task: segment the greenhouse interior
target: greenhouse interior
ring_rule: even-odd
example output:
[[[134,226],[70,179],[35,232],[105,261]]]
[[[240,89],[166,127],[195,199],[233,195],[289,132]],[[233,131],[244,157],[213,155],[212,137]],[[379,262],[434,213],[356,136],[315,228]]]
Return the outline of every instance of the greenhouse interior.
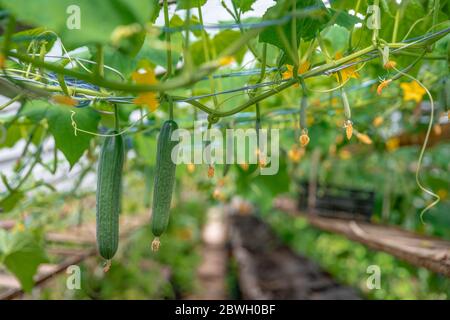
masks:
[[[131,300],[186,301],[174,314],[202,314],[202,309],[189,309],[188,301],[233,300],[235,305],[220,304],[228,312],[242,301],[259,300],[250,310],[255,314],[271,314],[271,307],[262,301],[303,300],[450,300],[450,2],[446,0],[89,0],[0,0],[0,300]]]

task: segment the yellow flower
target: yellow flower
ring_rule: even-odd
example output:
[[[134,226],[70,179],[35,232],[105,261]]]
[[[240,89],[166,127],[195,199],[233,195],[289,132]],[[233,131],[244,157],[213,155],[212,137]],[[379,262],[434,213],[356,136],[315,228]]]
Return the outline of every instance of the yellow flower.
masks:
[[[395,61],[391,60],[388,61],[384,64],[384,68],[387,69],[392,69],[396,67],[397,63]]]
[[[297,145],[293,145],[291,149],[289,150],[288,155],[289,158],[292,162],[297,163],[299,162],[304,153],[304,149],[298,148],[298,146]]]
[[[284,79],[288,79],[293,78],[293,66],[291,65],[286,65],[287,69],[286,71],[282,73],[282,78]],[[302,63],[301,64],[298,68],[298,74],[302,74],[309,70],[310,66],[310,62],[306,61]]]
[[[304,61],[306,62],[301,63],[298,69],[298,74],[302,74],[309,70],[310,66],[310,63],[308,61]]]
[[[234,58],[231,56],[224,56],[219,59],[219,62],[220,66],[226,66],[234,62]]]
[[[400,145],[400,140],[398,138],[394,137],[389,139],[386,142],[386,146],[387,150],[391,152],[397,150]]]
[[[137,96],[133,101],[134,104],[139,105],[146,105],[149,109],[151,111],[155,111],[157,108],[159,103],[155,93],[153,92],[145,92],[147,93],[142,93]]]
[[[372,141],[368,135],[364,134],[358,132],[357,134],[356,132],[356,136],[358,140],[365,144],[369,144],[368,145],[372,144]]]
[[[294,77],[293,68],[293,66],[291,65],[286,65],[287,69],[286,71],[282,73],[282,79],[290,79]],[[298,68],[298,74],[302,74],[309,70],[310,66],[310,64],[308,61],[304,61]],[[297,82],[294,86],[294,87],[298,87],[299,85]]]
[[[376,117],[375,117],[373,121],[373,125],[376,127],[379,127],[384,121],[383,117],[379,116],[378,116]]]
[[[215,170],[213,166],[211,165],[209,165],[208,168],[208,170],[207,174],[208,178],[213,178],[215,173]]]
[[[341,75],[341,78],[342,82],[346,82],[349,78],[355,78],[355,79],[359,78],[359,75],[357,71],[356,70],[356,65],[352,65],[339,71]],[[335,59],[338,60],[342,58],[343,57],[341,53],[339,52],[338,51],[335,55]],[[338,73],[335,73],[335,77],[339,82],[339,78]]]
[[[381,95],[383,89],[389,85],[392,80],[390,79],[388,80],[382,80],[378,86],[377,89],[377,94],[380,95]]]
[[[69,96],[63,95],[58,95],[58,94],[52,96],[52,101],[58,104],[64,104],[62,105],[72,106],[72,107],[77,105],[77,101]]]
[[[132,76],[132,80],[136,83],[142,85],[149,85],[156,84],[157,80],[153,69],[149,67],[139,69],[138,71],[133,72]],[[143,92],[136,97],[132,102],[138,105],[146,105],[150,111],[155,111],[159,103],[155,92]]]
[[[286,65],[287,69],[286,71],[282,73],[282,79],[289,79],[293,77],[293,66],[291,65]]]
[[[416,81],[412,81],[408,83],[407,82],[401,83],[400,86],[402,88],[403,92],[403,100],[406,101],[413,100],[417,102],[418,103],[422,100],[423,96],[426,92],[424,88]]]

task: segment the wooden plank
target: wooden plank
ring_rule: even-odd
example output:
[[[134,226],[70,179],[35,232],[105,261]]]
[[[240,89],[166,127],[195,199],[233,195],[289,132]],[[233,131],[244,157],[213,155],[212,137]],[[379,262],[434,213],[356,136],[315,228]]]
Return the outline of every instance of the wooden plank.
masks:
[[[281,210],[293,215],[300,215],[306,218],[310,224],[322,230],[343,235],[349,239],[363,244],[372,249],[385,252],[390,254],[415,266],[427,268],[432,271],[450,277],[450,242],[440,239],[432,237],[420,235],[392,226],[384,225],[352,220],[338,219],[309,214],[299,211],[295,200],[289,198],[281,197],[274,200],[274,208]]]
[[[20,282],[13,276],[9,274],[2,274],[4,273],[0,274],[0,288],[16,289],[20,289]]]
[[[84,249],[77,248],[71,249],[64,249],[54,250],[55,255],[66,256],[73,250],[73,255],[66,258],[59,265],[42,265],[35,279],[35,286],[41,286],[58,275],[64,272],[69,266],[78,264],[90,257],[96,255],[97,251],[95,244],[95,223],[89,223],[80,227],[75,227],[71,228],[66,231],[58,233],[49,233],[46,237],[47,241],[58,243],[75,244],[89,244],[90,246]],[[124,238],[148,221],[149,216],[142,214],[133,216],[122,216],[120,220],[120,237]],[[21,288],[16,286],[0,293],[0,300],[8,300],[20,298],[24,293]],[[76,237],[84,237],[81,239]]]

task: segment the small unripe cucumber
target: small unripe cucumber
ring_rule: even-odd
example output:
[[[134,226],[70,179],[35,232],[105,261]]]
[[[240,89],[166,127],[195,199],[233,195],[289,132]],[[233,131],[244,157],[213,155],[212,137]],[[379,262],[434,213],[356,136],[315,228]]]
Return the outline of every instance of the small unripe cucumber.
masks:
[[[122,179],[122,174],[124,159],[124,142],[121,135],[106,137],[102,146],[98,166],[98,173],[96,200],[97,240],[98,250],[102,257],[108,260],[112,259],[118,249],[119,235],[119,216],[121,209]],[[117,134],[116,130],[108,133],[111,134]]]
[[[158,140],[153,196],[152,211],[152,232],[156,237],[152,244],[153,250],[158,250],[159,246],[159,237],[163,234],[167,227],[169,220],[169,214],[175,178],[176,165],[172,160],[171,156],[173,148],[177,145],[177,141],[172,141],[171,138],[172,134],[178,127],[177,123],[172,120],[167,120],[163,125],[160,132]]]

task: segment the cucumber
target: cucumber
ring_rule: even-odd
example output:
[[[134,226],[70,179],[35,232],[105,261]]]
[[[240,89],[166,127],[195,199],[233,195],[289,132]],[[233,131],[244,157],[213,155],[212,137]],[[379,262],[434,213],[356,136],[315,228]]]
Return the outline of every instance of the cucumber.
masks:
[[[177,123],[172,120],[169,120],[163,123],[158,139],[154,184],[152,208],[152,232],[155,237],[152,246],[153,251],[157,251],[160,245],[159,238],[164,232],[166,230],[169,220],[169,215],[170,207],[174,185],[176,168],[176,164],[172,161],[171,157],[172,151],[178,142],[171,140],[172,133],[178,128]]]
[[[119,216],[121,209],[122,181],[122,173],[125,154],[124,151],[124,142],[121,135],[106,137],[102,146],[98,166],[98,174],[96,200],[96,216],[97,222],[96,229],[98,250],[101,256],[107,260],[111,260],[115,254],[118,248],[119,236]],[[113,131],[108,134],[116,134],[118,131]]]

